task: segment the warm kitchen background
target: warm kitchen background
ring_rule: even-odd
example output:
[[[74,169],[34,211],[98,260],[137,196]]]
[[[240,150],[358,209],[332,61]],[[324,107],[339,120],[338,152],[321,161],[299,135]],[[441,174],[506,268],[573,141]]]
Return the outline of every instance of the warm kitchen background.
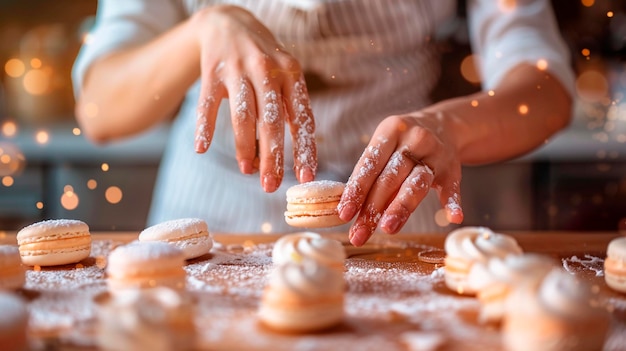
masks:
[[[96,6],[95,0],[0,0],[0,230],[14,230],[36,221],[51,218],[72,218],[84,220],[94,230],[139,230],[144,227],[159,160],[167,135],[167,126],[161,126],[141,136],[102,147],[94,146],[84,139],[74,120],[70,70],[80,44],[89,40],[88,31],[93,23]],[[517,160],[498,165],[465,169],[462,193],[467,224],[488,226],[500,230],[552,229],[583,230],[626,230],[626,0],[553,0],[560,27],[569,47],[577,77],[574,120],[570,127],[537,152]],[[444,55],[444,75],[434,99],[477,90],[479,85],[474,71],[464,28],[463,1],[460,2],[458,19],[438,35]]]

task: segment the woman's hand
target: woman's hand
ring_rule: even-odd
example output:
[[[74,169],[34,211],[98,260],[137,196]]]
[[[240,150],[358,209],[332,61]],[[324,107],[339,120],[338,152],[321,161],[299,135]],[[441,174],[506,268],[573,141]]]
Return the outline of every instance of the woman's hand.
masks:
[[[265,26],[246,10],[232,6],[215,6],[199,12],[194,19],[197,25],[198,42],[200,47],[201,89],[198,105],[195,144],[195,151],[202,154],[208,150],[213,136],[218,109],[222,99],[229,98],[231,117],[235,137],[236,155],[240,170],[243,174],[251,174],[257,171],[260,164],[261,185],[266,192],[273,192],[278,188],[283,178],[284,132],[285,121],[289,124],[294,146],[294,171],[300,183],[314,180],[317,166],[316,146],[314,136],[315,125],[306,86],[300,66],[296,59],[286,52]]]
[[[453,223],[462,223],[463,215],[460,202],[461,165],[454,140],[445,127],[442,112],[418,112],[413,114],[388,117],[379,125],[350,177],[338,207],[340,217],[347,222],[359,213],[350,230],[349,239],[354,246],[361,246],[369,239],[376,227],[380,224],[381,229],[390,234],[397,233],[427,194],[432,187],[437,190],[441,204],[445,208],[448,220]]]

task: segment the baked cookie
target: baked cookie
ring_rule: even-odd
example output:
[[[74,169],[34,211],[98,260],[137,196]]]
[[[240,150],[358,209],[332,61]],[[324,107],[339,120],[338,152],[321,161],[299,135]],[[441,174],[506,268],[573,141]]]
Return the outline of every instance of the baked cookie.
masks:
[[[17,234],[17,240],[22,261],[26,265],[33,266],[37,265],[42,266],[52,266],[76,263],[90,256],[91,248],[91,237],[88,225],[82,221],[67,219],[54,219],[35,223],[21,229]]]

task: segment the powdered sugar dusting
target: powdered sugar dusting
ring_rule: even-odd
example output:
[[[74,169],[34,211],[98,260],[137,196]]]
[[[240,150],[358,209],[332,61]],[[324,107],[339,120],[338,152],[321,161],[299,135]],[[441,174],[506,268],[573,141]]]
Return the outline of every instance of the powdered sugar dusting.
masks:
[[[249,86],[247,82],[244,78],[240,78],[239,91],[235,98],[235,104],[236,106],[235,111],[238,123],[242,123],[244,122],[252,117],[250,112],[251,104],[251,95]]]
[[[264,99],[265,105],[265,109],[263,113],[263,122],[267,124],[273,124],[278,122],[279,114],[279,110],[280,108],[278,103],[279,99],[278,100],[278,95],[275,91],[271,90],[265,93]]]
[[[315,128],[312,110],[309,99],[305,81],[302,75],[299,80],[294,83],[291,105],[295,115],[293,118],[293,127],[295,130],[294,156],[300,164],[300,166],[306,166],[313,171],[317,168],[317,160],[314,156],[315,140]]]
[[[568,272],[572,274],[576,273],[578,271],[584,270],[593,271],[598,278],[604,276],[604,259],[587,254],[585,254],[583,259],[576,256],[572,256],[568,258],[562,258],[562,264],[564,269]]]
[[[274,269],[271,256],[273,245],[246,242],[242,245],[216,245],[210,254],[186,263],[187,291],[193,299],[200,349],[248,349],[303,350],[334,349],[389,350],[423,349],[429,345],[439,345],[439,335],[445,338],[444,349],[480,350],[501,348],[499,329],[479,325],[477,318],[480,306],[477,299],[452,293],[444,285],[443,267],[418,261],[418,253],[433,247],[386,237],[384,241],[371,240],[381,245],[381,250],[348,258],[345,263],[344,277],[347,287],[345,294],[345,319],[341,325],[327,332],[303,335],[286,335],[273,332],[260,325],[256,315],[260,299],[270,272]],[[52,267],[28,273],[25,291],[31,316],[30,326],[33,336],[47,339],[56,335],[55,345],[94,346],[97,311],[96,297],[106,292],[104,265],[97,262],[122,243],[106,241],[93,241],[92,256],[77,266]],[[615,346],[607,350],[619,350],[625,325],[617,323],[607,344]],[[615,309],[626,310],[626,298],[613,294],[604,301]],[[432,343],[415,341],[419,335],[430,335]],[[597,266],[599,258],[587,255],[580,261],[592,261]]]

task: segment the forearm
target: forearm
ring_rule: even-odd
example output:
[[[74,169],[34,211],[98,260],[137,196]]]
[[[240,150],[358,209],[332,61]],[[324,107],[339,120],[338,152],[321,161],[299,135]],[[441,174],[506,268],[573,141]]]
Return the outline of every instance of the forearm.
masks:
[[[94,141],[101,142],[134,134],[146,129],[164,120],[173,114],[180,104],[188,88],[198,78],[200,70],[198,45],[194,33],[194,20],[189,20],[144,45],[119,51],[95,61],[87,72],[76,106],[77,119],[85,134]]]
[[[555,133],[569,124],[571,113],[571,99],[560,83],[546,72],[542,71],[531,65],[523,64],[510,71],[500,85],[490,93],[483,92],[460,98],[445,101],[428,108],[427,110],[442,111],[441,118],[447,119],[443,123],[452,130],[461,163],[470,165],[495,162],[515,157],[528,152],[539,146]]]

